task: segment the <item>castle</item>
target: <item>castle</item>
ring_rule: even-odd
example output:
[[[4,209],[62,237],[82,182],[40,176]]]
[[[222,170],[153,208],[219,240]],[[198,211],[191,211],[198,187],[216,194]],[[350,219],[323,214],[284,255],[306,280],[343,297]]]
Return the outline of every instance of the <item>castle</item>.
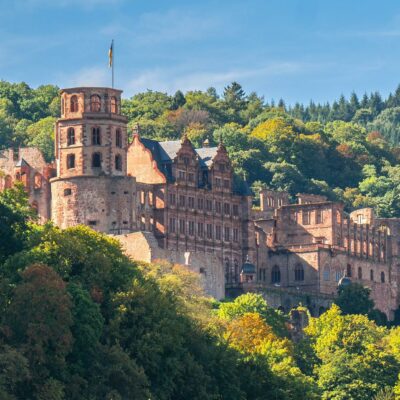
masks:
[[[55,163],[47,164],[37,148],[22,148],[18,151],[8,150],[0,152],[0,190],[11,187],[15,181],[21,181],[28,192],[30,201],[42,222],[50,219],[62,229],[82,223],[98,231],[113,235],[120,240],[129,255],[136,259],[147,261],[162,259],[187,265],[201,274],[206,290],[217,299],[249,290],[263,293],[269,303],[286,311],[301,302],[316,316],[328,308],[337,293],[338,282],[344,276],[369,287],[377,308],[392,319],[400,301],[398,288],[400,245],[400,219],[376,219],[372,209],[357,210],[348,215],[344,212],[342,204],[331,202],[322,196],[298,194],[296,204],[290,204],[288,193],[263,190],[260,195],[261,207],[257,209],[252,208],[252,195],[245,184],[236,180],[226,149],[221,142],[217,147],[204,146],[196,149],[189,140],[160,142],[140,137],[139,131],[134,131],[132,140],[128,141],[127,120],[121,113],[121,91],[109,88],[80,87],[61,90],[61,115],[55,127]]]

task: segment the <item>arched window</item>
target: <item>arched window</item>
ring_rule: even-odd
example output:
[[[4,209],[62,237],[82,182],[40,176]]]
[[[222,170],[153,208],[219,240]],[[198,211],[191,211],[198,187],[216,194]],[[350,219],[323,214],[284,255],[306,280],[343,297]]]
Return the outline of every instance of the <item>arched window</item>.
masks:
[[[330,279],[330,269],[329,265],[325,265],[323,272],[323,277],[324,281],[329,281]]]
[[[304,269],[302,265],[303,264],[297,264],[295,267],[295,281],[304,281]]]
[[[67,169],[70,169],[75,168],[75,155],[73,154],[68,154],[67,157]]]
[[[358,267],[358,279],[362,279],[362,268],[360,267]]]
[[[346,275],[348,277],[352,277],[352,268],[350,264],[347,264]]]
[[[92,158],[92,167],[95,168],[101,168],[101,153],[93,153]]]
[[[96,95],[92,95],[90,99],[90,111],[93,112],[100,112],[101,110],[101,100],[100,96]]]
[[[370,271],[370,280],[373,281],[374,281],[374,271],[372,268]]]
[[[4,188],[7,189],[12,187],[12,177],[10,175],[6,175],[5,178],[4,184]]]
[[[382,270],[381,275],[381,283],[385,283],[385,274]]]
[[[67,144],[68,146],[76,144],[75,143],[75,132],[74,128],[70,127],[67,132]]]
[[[33,201],[31,205],[32,209],[34,210],[35,214],[38,214],[38,205],[37,201]]]
[[[79,109],[78,103],[78,99],[76,95],[72,95],[70,99],[70,112],[78,112],[78,107]]]
[[[118,103],[116,97],[112,96],[114,97],[111,97],[111,113],[116,113],[114,114],[118,113]]]
[[[41,189],[42,185],[42,176],[38,173],[37,172],[34,176],[34,189]]]
[[[122,148],[122,137],[120,129],[117,129],[115,133],[115,142],[117,147]]]
[[[279,266],[275,265],[274,265],[271,272],[271,283],[280,283],[281,279],[281,274]]]
[[[101,145],[101,132],[99,127],[93,127],[92,130],[92,144],[95,145]]]
[[[115,158],[115,169],[119,171],[122,171],[122,159],[121,155],[116,155]]]
[[[225,279],[226,283],[230,283],[231,282],[230,265],[229,259],[226,258],[225,261]]]

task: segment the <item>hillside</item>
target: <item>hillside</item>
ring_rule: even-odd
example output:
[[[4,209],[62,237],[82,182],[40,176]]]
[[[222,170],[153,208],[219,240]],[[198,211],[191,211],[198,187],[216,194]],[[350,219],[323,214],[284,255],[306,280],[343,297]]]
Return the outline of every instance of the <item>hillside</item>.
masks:
[[[122,110],[129,120],[129,127],[139,123],[142,136],[163,140],[180,138],[185,133],[198,147],[206,139],[215,144],[222,140],[230,154],[237,174],[247,179],[255,193],[263,186],[289,191],[292,196],[300,191],[327,195],[330,199],[344,201],[347,211],[356,207],[373,206],[381,217],[400,216],[400,168],[398,164],[400,157],[400,88],[383,100],[379,93],[366,94],[359,99],[354,92],[348,100],[343,97],[331,104],[296,104],[292,107],[286,107],[282,99],[277,104],[267,103],[255,93],[246,94],[239,84],[231,83],[220,97],[212,87],[206,91],[177,92],[172,96],[158,92],[141,93],[123,101]],[[60,108],[57,86],[47,85],[33,89],[24,83],[14,84],[2,81],[0,85],[0,148],[24,146],[38,146],[49,161],[53,156],[53,125]]]

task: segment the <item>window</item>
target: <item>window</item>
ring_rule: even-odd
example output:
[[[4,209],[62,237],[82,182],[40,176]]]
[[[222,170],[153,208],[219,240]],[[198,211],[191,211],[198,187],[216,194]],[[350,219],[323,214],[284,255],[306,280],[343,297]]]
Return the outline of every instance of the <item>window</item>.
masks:
[[[221,202],[216,201],[215,204],[215,212],[220,214],[221,212]]]
[[[352,277],[352,268],[350,264],[347,264],[346,275],[348,277]]]
[[[96,226],[97,225],[97,221],[93,220],[89,220],[88,223],[89,226]]]
[[[374,272],[371,268],[370,273],[370,280],[373,281],[374,281]]]
[[[115,158],[115,169],[119,171],[122,171],[122,159],[121,155],[116,155]]]
[[[188,173],[188,181],[190,182],[194,182],[194,174],[192,173]]]
[[[233,240],[234,242],[238,242],[239,240],[239,230],[236,228],[234,228],[233,231]]]
[[[38,173],[37,172],[34,176],[34,189],[38,190],[41,189],[42,185],[42,176]]]
[[[226,179],[224,179],[224,188],[229,189],[230,187],[230,181]]]
[[[181,234],[185,234],[186,230],[185,228],[186,228],[185,224],[185,220],[179,220],[179,233]]]
[[[229,259],[226,258],[225,261],[225,279],[226,283],[230,283],[232,276],[231,278],[230,264]]]
[[[358,267],[358,279],[362,279],[362,268],[360,267]]]
[[[92,95],[90,99],[90,111],[93,112],[100,112],[101,110],[101,100],[100,96],[96,95]]]
[[[204,227],[203,223],[199,222],[197,226],[197,232],[199,237],[202,238],[203,238],[204,234]]]
[[[316,210],[316,214],[315,219],[316,217],[315,223],[317,224],[321,224],[323,221],[323,217],[322,219],[323,215],[322,210]]]
[[[271,272],[271,283],[276,284],[276,283],[280,283],[281,279],[281,275],[279,266],[275,265],[274,265]]]
[[[225,173],[225,164],[221,163],[219,165],[219,171],[223,173],[224,171]]]
[[[221,179],[219,178],[215,178],[215,186],[217,187],[221,187]]]
[[[189,157],[185,156],[181,158],[185,165],[188,165],[189,163]]]
[[[295,281],[304,281],[304,269],[302,265],[303,264],[297,264],[295,267]]]
[[[65,189],[64,190],[64,196],[68,196],[72,194],[72,192],[71,188],[67,188]]]
[[[385,283],[385,274],[382,270],[381,275],[381,283]]]
[[[179,206],[181,207],[185,207],[185,197],[184,195],[180,195],[179,198]]]
[[[336,271],[335,276],[335,281],[338,282],[339,282],[339,281],[342,276],[340,271]]]
[[[72,95],[70,99],[70,112],[78,112],[78,99],[76,95]]]
[[[197,200],[198,205],[198,209],[201,210],[203,209],[203,204],[204,202],[202,198],[198,198],[198,202]]]
[[[212,201],[210,200],[206,200],[206,210],[208,211],[212,211]]]
[[[234,282],[238,282],[239,274],[239,265],[237,260],[235,258],[234,263],[234,276],[233,278]]]
[[[216,240],[221,240],[221,226],[217,225],[215,228],[215,236]]]
[[[224,227],[224,240],[226,241],[230,241],[230,228],[228,227]]]
[[[75,132],[74,128],[70,127],[72,128],[68,128],[67,135],[67,145],[70,146],[75,144]]]
[[[101,154],[99,153],[93,153],[92,158],[92,167],[95,168],[101,168]]]
[[[115,133],[115,143],[117,147],[122,148],[122,137],[121,132],[118,128]]]
[[[310,212],[308,211],[303,211],[302,214],[302,224],[305,225],[309,225],[310,223]]]
[[[169,229],[170,233],[175,233],[176,231],[176,222],[175,218],[170,218],[169,221]]]
[[[67,169],[70,169],[75,168],[75,155],[73,154],[68,154],[67,157]]]
[[[206,228],[207,234],[207,239],[211,239],[213,238],[212,229],[212,224],[207,224]]]
[[[92,130],[92,145],[101,145],[101,135],[100,128],[98,127],[93,127]]]
[[[118,105],[116,97],[112,96],[114,97],[111,97],[111,113],[112,113],[116,114],[118,111]]]
[[[297,222],[297,212],[295,211],[291,211],[289,215],[289,224],[291,225],[295,225]]]
[[[169,201],[171,205],[175,205],[176,201],[176,197],[175,193],[170,193],[169,196]]]
[[[323,273],[323,277],[324,281],[329,281],[330,279],[330,268],[327,264],[324,268]]]
[[[12,179],[10,175],[7,175],[4,180],[4,188],[7,189],[12,187]]]
[[[224,203],[224,214],[226,215],[230,215],[230,204],[228,203]]]
[[[189,234],[190,236],[194,236],[195,225],[194,221],[189,221]]]
[[[195,205],[194,197],[188,197],[188,207],[192,209],[194,209],[195,208],[194,203]]]
[[[186,179],[186,175],[185,171],[183,171],[179,170],[178,172],[178,176],[179,180],[184,180]]]
[[[234,204],[233,207],[233,214],[234,216],[238,216],[239,212],[238,212],[239,210],[238,205]]]

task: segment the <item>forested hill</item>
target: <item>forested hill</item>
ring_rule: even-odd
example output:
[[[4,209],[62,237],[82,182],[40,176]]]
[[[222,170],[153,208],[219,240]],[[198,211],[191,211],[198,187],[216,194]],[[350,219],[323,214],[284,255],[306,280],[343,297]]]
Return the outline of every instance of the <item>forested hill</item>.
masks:
[[[177,92],[172,97],[164,93],[150,91],[136,95],[123,101],[122,110],[129,119],[130,127],[139,122],[142,136],[163,140],[180,138],[185,132],[197,147],[207,138],[213,143],[223,141],[231,156],[237,174],[246,178],[256,192],[262,186],[288,191],[293,195],[299,192],[305,192],[326,194],[330,199],[343,201],[348,210],[356,207],[371,206],[376,208],[378,215],[387,217],[400,216],[400,147],[400,87],[385,100],[376,92],[359,98],[354,92],[348,100],[344,96],[330,104],[296,104],[292,107],[286,107],[283,100],[269,103],[255,93],[246,94],[239,84],[231,83],[220,96],[213,87],[204,91]],[[58,87],[47,85],[33,89],[24,83],[14,84],[0,81],[0,147],[39,146],[49,160],[53,157],[53,126],[59,111]]]

